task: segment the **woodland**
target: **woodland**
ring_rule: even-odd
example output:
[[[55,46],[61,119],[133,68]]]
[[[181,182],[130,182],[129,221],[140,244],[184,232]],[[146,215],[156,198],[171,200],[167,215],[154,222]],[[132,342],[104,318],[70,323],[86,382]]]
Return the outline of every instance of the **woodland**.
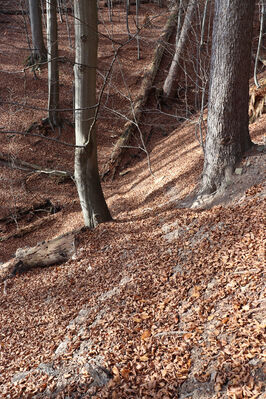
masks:
[[[40,398],[237,399],[265,397],[265,234],[265,148],[266,92],[265,5],[263,0],[152,0],[0,0],[0,375],[0,399]]]

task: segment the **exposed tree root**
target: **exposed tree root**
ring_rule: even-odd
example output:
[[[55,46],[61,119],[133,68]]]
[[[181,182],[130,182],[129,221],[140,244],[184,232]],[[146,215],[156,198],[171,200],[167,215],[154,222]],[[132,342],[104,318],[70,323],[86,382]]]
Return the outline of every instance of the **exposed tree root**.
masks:
[[[124,131],[117,141],[114,147],[109,160],[103,168],[101,175],[102,179],[112,171],[112,175],[113,177],[120,162],[123,151],[128,144],[131,137],[141,119],[143,109],[147,102],[151,90],[153,86],[156,75],[159,69],[163,54],[170,37],[174,30],[176,24],[177,8],[175,7],[172,11],[164,27],[164,29],[157,43],[150,69],[146,73],[143,80],[140,95],[134,103],[133,106],[131,121],[126,123]]]
[[[260,83],[260,87],[258,88],[255,86],[251,88],[250,88],[249,109],[249,122],[252,123],[264,113],[266,112],[266,79],[263,79]]]
[[[47,53],[45,52],[41,54],[33,53],[27,57],[25,63],[25,67],[32,67],[32,71],[34,72],[37,70],[39,70],[42,64],[47,63]]]

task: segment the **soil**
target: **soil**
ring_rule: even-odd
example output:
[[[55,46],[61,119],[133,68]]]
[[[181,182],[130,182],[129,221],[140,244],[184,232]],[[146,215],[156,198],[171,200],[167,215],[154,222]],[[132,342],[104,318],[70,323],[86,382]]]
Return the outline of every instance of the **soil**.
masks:
[[[93,231],[84,229],[77,235],[76,254],[66,263],[45,268],[39,267],[13,277],[0,284],[0,397],[5,398],[222,398],[262,398],[264,394],[263,380],[265,376],[262,359],[263,333],[265,309],[263,271],[264,265],[265,144],[264,140],[266,113],[250,125],[251,138],[256,144],[239,164],[224,194],[195,202],[193,195],[199,183],[203,164],[203,153],[195,134],[195,128],[199,115],[189,111],[185,102],[173,102],[169,108],[158,109],[155,99],[151,97],[140,128],[147,145],[141,150],[142,141],[137,134],[133,141],[134,148],[124,158],[113,180],[108,179],[101,184],[114,221],[99,226]],[[74,137],[72,106],[72,71],[74,56],[66,30],[66,19],[59,25],[60,45],[60,106],[68,111],[62,112],[64,123],[61,130],[52,131],[40,123],[46,117],[47,71],[44,66],[34,75],[30,68],[24,69],[23,63],[29,54],[22,15],[0,15],[1,49],[0,72],[1,103],[0,128],[1,151],[0,156],[0,262],[8,261],[17,250],[83,227],[83,221],[75,184],[71,178],[42,172],[47,169],[66,171],[73,175]],[[130,101],[139,95],[142,79],[149,65],[156,43],[167,18],[167,11],[151,4],[142,4],[140,11],[140,22],[144,21],[146,15],[152,16],[152,24],[141,30],[141,59],[137,60],[136,40],[129,41],[121,50],[104,97],[98,124],[98,146],[100,171],[108,160],[115,142],[123,130],[131,108]],[[113,46],[127,39],[124,10],[120,5],[114,8],[113,22],[109,21],[106,7],[101,5],[99,14],[100,24],[98,90],[113,58]],[[160,88],[170,58],[165,56],[156,84]],[[38,171],[26,167],[21,161],[40,166]],[[135,21],[130,15],[130,29],[134,33]],[[31,134],[24,134],[35,121]]]

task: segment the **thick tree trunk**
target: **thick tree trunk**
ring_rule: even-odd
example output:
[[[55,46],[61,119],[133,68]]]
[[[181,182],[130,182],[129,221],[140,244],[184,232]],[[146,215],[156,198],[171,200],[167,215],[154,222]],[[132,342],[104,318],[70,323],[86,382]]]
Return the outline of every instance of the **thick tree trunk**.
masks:
[[[47,46],[48,54],[47,53],[48,64],[48,117],[50,124],[54,127],[59,125],[58,109],[59,103],[59,81],[58,58],[58,34],[57,29],[57,0],[46,0],[47,18]]]
[[[207,132],[202,187],[201,192],[206,194],[214,192],[226,185],[227,178],[232,172],[236,164],[241,158],[245,151],[252,146],[248,128],[249,119],[248,115],[249,81],[251,58],[252,29],[255,0],[216,0],[213,30],[208,113]]]
[[[190,0],[188,4],[186,13],[180,35],[178,29],[176,36],[176,45],[175,52],[168,74],[164,83],[163,89],[165,97],[170,97],[174,96],[175,86],[175,81],[177,76],[178,68],[183,51],[192,25],[193,19],[194,14],[197,2],[196,0]]]
[[[75,154],[75,178],[86,227],[94,227],[99,223],[111,220],[111,216],[106,204],[101,187],[98,169],[95,117],[96,109],[96,78],[97,56],[98,39],[97,32],[97,0],[74,0],[75,29],[76,49],[74,72],[75,74],[75,125],[76,145],[81,147],[76,149]]]
[[[40,0],[29,0],[29,9],[31,26],[32,38],[32,44],[33,46],[31,55],[28,63],[31,65],[39,62],[46,61],[47,57],[47,52],[44,44],[42,26],[41,9],[40,4]]]

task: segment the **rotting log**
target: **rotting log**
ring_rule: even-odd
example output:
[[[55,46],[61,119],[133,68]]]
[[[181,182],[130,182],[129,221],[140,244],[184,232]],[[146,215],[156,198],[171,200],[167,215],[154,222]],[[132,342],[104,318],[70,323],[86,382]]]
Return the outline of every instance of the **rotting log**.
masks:
[[[15,257],[0,266],[0,281],[3,281],[15,274],[35,267],[43,267],[66,262],[69,259],[75,254],[75,235],[72,233],[68,233],[54,239],[41,242],[34,247],[29,248],[27,247],[17,249]]]
[[[101,176],[103,178],[110,173],[113,168],[113,177],[117,167],[121,159],[123,149],[127,146],[132,135],[136,131],[136,126],[140,121],[143,109],[146,104],[157,73],[167,44],[175,28],[178,8],[174,7],[171,12],[169,17],[159,38],[156,46],[150,68],[145,74],[142,84],[141,93],[134,103],[133,106],[132,117],[132,121],[130,121],[125,124],[124,131],[115,144],[112,152],[110,158],[103,168]]]

